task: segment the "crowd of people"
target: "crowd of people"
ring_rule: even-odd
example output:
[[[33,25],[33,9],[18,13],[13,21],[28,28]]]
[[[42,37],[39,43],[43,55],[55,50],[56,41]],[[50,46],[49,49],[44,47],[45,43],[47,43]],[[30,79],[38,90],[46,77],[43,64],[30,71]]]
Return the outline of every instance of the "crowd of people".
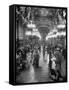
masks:
[[[51,54],[50,57],[49,65],[50,75],[51,78],[56,81],[65,81],[66,79],[66,49],[62,48],[62,49],[58,47],[57,47],[53,50],[54,51],[49,54]]]
[[[55,81],[62,81],[66,80],[66,48],[64,49],[65,48],[56,47],[53,49],[46,49],[45,53],[46,55],[45,54],[45,58],[44,62],[45,60],[48,62],[49,68],[49,74],[50,78],[54,80]],[[40,47],[37,48],[37,47],[33,49],[30,48],[30,47],[24,46],[26,47],[19,48],[17,49],[16,54],[16,67],[17,73],[21,72],[21,71],[29,69],[31,63],[34,67],[38,68],[39,66],[40,53],[41,53]],[[49,60],[47,61],[47,56]]]
[[[16,64],[17,72],[19,72],[21,70],[25,70],[29,68],[30,67],[30,63],[31,64],[37,67],[40,65],[38,65],[39,61],[39,48],[31,49],[30,47],[24,46],[26,47],[19,48],[17,49],[16,54]]]

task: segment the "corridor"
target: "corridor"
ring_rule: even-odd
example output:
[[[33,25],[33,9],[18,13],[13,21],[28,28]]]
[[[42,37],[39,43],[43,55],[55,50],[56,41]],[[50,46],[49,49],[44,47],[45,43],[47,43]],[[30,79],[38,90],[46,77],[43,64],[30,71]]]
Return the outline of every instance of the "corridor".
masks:
[[[35,7],[31,7],[17,6],[16,9],[16,17],[17,15],[16,24],[16,71],[16,82],[20,84],[29,83],[33,83],[48,82],[54,82],[63,81],[66,77],[66,59],[67,61],[66,54],[67,56],[66,51],[66,18],[65,13],[66,15],[66,9],[52,8],[45,8],[39,7],[41,8]],[[61,68],[62,67],[62,71]],[[62,63],[62,66],[61,65]]]

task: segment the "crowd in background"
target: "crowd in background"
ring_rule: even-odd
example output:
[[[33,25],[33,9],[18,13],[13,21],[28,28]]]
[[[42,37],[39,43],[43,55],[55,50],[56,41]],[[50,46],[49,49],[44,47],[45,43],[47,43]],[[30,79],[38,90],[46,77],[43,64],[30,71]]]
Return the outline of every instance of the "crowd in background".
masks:
[[[49,48],[47,47],[45,51],[45,59],[48,63],[49,67],[49,74],[50,78],[56,81],[57,80],[58,81],[62,81],[66,79],[66,48],[61,47],[63,48],[57,46],[56,47],[52,48],[54,47]],[[28,46],[25,46],[17,49],[16,54],[16,67],[17,73],[21,73],[19,72],[29,69],[31,63],[34,67],[39,68],[39,64],[40,54],[41,52],[40,47],[31,48],[29,44]],[[49,59],[48,62],[46,58],[47,58],[48,55]]]

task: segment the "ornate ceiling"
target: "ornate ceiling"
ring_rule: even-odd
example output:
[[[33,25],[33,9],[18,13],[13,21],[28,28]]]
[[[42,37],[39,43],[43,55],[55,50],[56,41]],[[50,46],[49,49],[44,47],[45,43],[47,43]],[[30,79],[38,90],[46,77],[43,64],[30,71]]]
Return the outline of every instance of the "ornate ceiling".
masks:
[[[42,37],[44,38],[53,28],[61,22],[64,22],[62,21],[66,20],[66,16],[65,13],[66,15],[66,10],[64,9],[60,9],[50,8],[46,8],[32,7],[27,7],[20,6],[16,7],[16,21],[20,22],[19,21],[23,24],[23,27],[24,25],[27,29],[27,25],[31,19],[32,21],[36,26],[36,27],[39,31],[40,32]]]

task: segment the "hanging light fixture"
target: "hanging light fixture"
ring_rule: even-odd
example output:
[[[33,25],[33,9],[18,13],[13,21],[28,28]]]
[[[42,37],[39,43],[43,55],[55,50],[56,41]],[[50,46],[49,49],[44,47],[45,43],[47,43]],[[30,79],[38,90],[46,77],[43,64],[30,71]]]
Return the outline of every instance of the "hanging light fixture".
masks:
[[[49,38],[57,38],[57,36],[66,36],[66,32],[62,32],[64,31],[60,32],[55,33],[57,34],[50,35],[49,34],[46,38],[47,41]]]
[[[64,29],[66,27],[65,24],[60,24],[56,26],[58,27],[56,28],[60,29]]]
[[[31,20],[30,23],[27,24],[27,27],[32,29],[37,27],[35,26],[37,25],[33,24],[33,21]]]
[[[38,29],[37,28],[33,28],[33,32],[38,32]]]

